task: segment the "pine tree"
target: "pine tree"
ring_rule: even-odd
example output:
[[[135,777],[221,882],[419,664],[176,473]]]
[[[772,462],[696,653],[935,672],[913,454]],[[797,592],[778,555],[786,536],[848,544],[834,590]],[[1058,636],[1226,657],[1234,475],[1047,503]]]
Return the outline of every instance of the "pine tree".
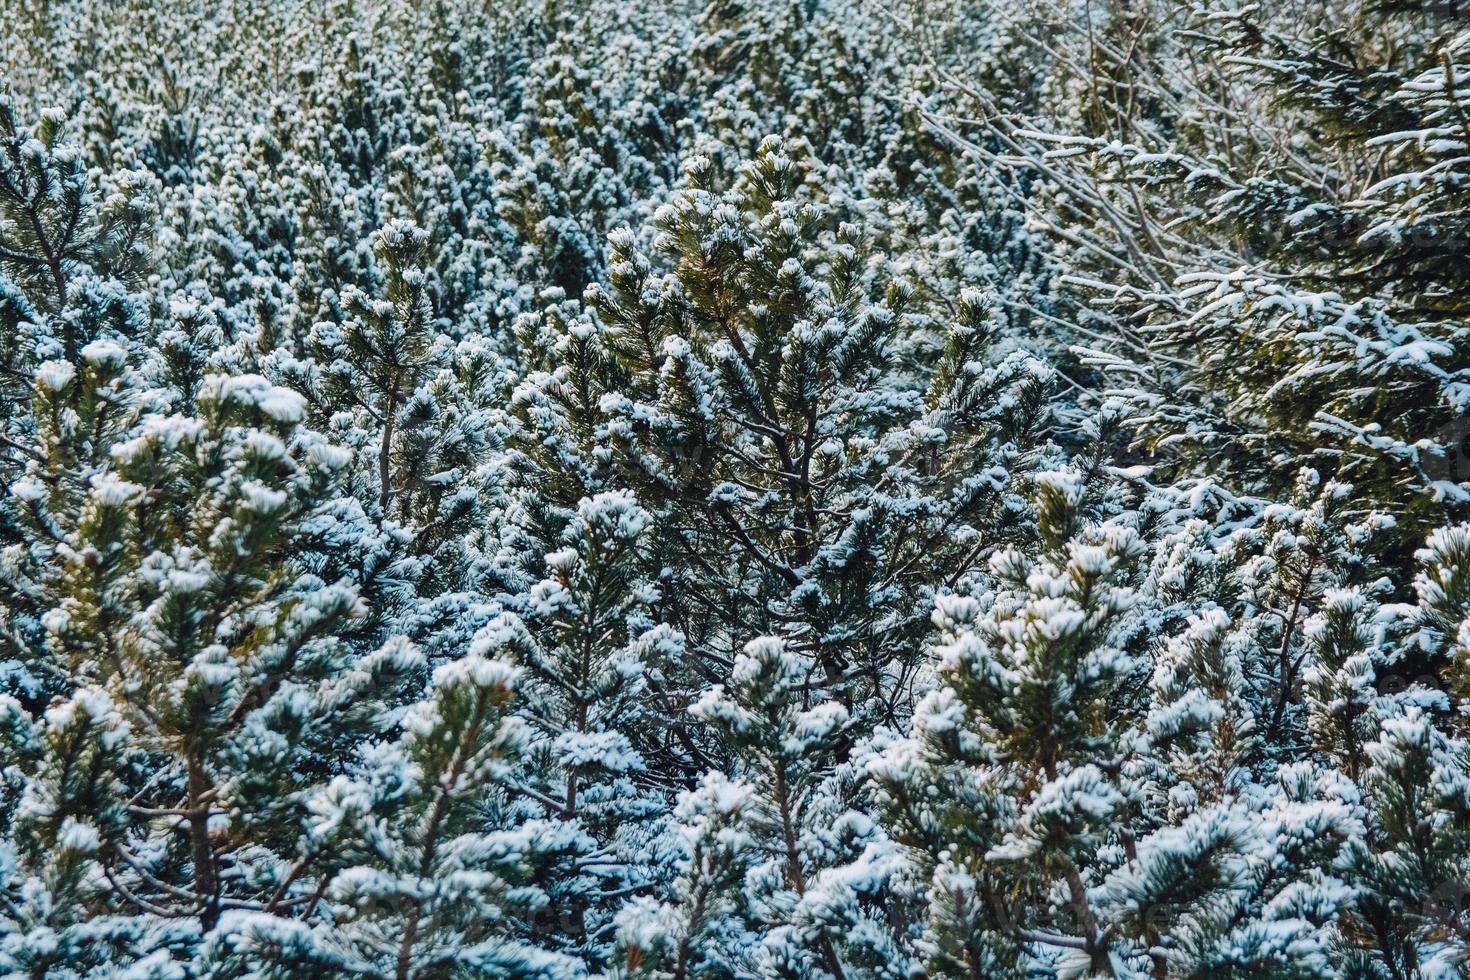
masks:
[[[328,975],[414,978],[454,972],[512,977],[567,977],[584,975],[577,961],[539,948],[534,926],[586,840],[525,815],[516,802],[516,775],[529,733],[513,712],[520,671],[500,655],[499,645],[514,635],[501,629],[484,632],[462,658],[436,668],[427,696],[404,713],[397,739],[366,747],[348,772],[315,789],[305,804],[311,815],[310,847],[331,862],[314,887],[300,883],[309,916],[319,906],[330,912],[313,925],[255,910],[230,914],[209,951],[220,974],[290,976]]]
[[[650,772],[666,750],[654,689],[683,651],[682,637],[652,619],[648,610],[658,596],[656,585],[641,579],[639,553],[651,519],[625,491],[584,498],[564,536],[565,546],[546,556],[548,576],[532,588],[527,600],[531,637],[520,659],[526,674],[524,716],[535,736],[528,752],[533,771],[526,779],[547,807],[546,819],[560,822],[595,841],[600,856],[589,874],[561,883],[574,898],[566,928],[569,940],[584,956],[596,959],[605,954],[604,934],[619,896],[647,885],[649,875],[637,866],[668,809],[666,782]]]
[[[714,664],[729,661],[728,644],[775,629],[818,664],[826,686],[890,719],[912,676],[931,582],[961,579],[984,549],[972,529],[988,519],[1006,523],[1012,469],[1023,465],[1046,415],[1040,401],[1050,377],[1044,366],[1019,351],[985,360],[993,328],[981,293],[966,293],[935,357],[918,363],[892,362],[893,339],[907,315],[909,285],[884,274],[881,258],[865,254],[861,230],[815,192],[818,174],[772,139],[723,196],[702,188],[708,164],[695,161],[690,190],[662,215],[659,248],[671,265],[662,277],[626,236],[615,239],[611,289],[593,292],[610,362],[600,403],[621,471],[667,527],[665,564],[692,571],[667,583],[670,602],[681,606],[675,623]]]
[[[456,345],[442,330],[448,323],[433,313],[427,231],[404,220],[395,220],[375,236],[375,276],[381,277],[380,300],[350,286],[342,294],[343,321],[316,323],[307,339],[310,359],[300,359],[278,350],[259,361],[275,379],[307,394],[310,420],[356,454],[346,488],[376,520],[378,542],[368,551],[370,564],[353,572],[394,628],[436,649],[465,639],[454,620],[463,613],[473,559],[463,541],[483,520],[477,471],[488,455],[486,402],[502,372],[501,360],[486,343],[470,339]],[[438,609],[415,602],[416,595],[439,598]]]
[[[64,142],[67,115],[58,108],[45,109],[36,125],[28,130],[20,125],[12,99],[0,101],[0,233],[0,258],[7,282],[4,304],[8,359],[23,354],[36,356],[36,348],[58,343],[61,357],[75,360],[81,347],[108,326],[126,324],[129,313],[124,297],[106,287],[108,278],[127,281],[137,270],[146,251],[145,235],[150,217],[145,184],[100,205],[92,198],[83,160],[72,143]],[[47,349],[39,357],[53,356]]]
[[[144,330],[143,299],[127,290],[138,272],[151,215],[142,181],[98,206],[75,148],[63,141],[66,121],[60,110],[48,110],[32,130],[19,128],[12,100],[0,99],[0,346],[0,474],[7,491],[0,513],[0,536],[6,556],[0,576],[0,651],[5,690],[22,696],[32,708],[65,689],[44,646],[41,619],[54,597],[45,584],[55,573],[57,540],[70,531],[89,477],[106,466],[108,451],[134,421],[146,392],[122,345]]]
[[[196,418],[147,415],[130,438],[113,446],[110,468],[91,477],[74,513],[59,515],[57,606],[44,617],[47,648],[76,684],[78,709],[66,714],[48,712],[12,730],[17,758],[33,758],[37,779],[27,783],[21,806],[63,820],[96,812],[74,834],[93,834],[86,875],[107,880],[89,896],[88,914],[127,909],[146,920],[188,919],[208,931],[230,907],[267,907],[304,828],[300,799],[352,745],[382,724],[382,698],[418,663],[412,651],[393,643],[365,656],[342,634],[363,609],[350,581],[327,583],[291,563],[306,557],[308,541],[341,532],[324,506],[346,454],[298,430],[303,400],[258,378],[210,376],[199,393]],[[111,725],[97,733],[97,764],[72,772],[68,727],[78,711]],[[63,832],[20,820],[10,834],[39,861],[46,861],[45,836]],[[67,773],[42,803],[46,771]]]
[[[3,893],[4,918],[0,920],[0,963],[9,974],[31,976],[81,976],[108,967],[115,960],[150,963],[155,970],[166,965],[174,949],[187,948],[194,931],[158,918],[154,921],[106,912],[124,910],[109,894],[116,886],[99,872],[98,858],[123,844],[131,821],[121,783],[130,731],[110,699],[97,688],[87,688],[54,705],[40,718],[32,718],[12,699],[0,703],[5,716],[4,741],[12,774],[23,777],[21,800],[7,795],[6,841],[0,848],[0,867],[6,882]]]
[[[733,955],[750,963],[746,969],[769,976],[846,976],[839,952],[840,937],[806,903],[811,879],[828,861],[831,844],[818,816],[830,805],[823,798],[823,782],[835,763],[836,736],[850,723],[848,712],[836,701],[813,700],[805,695],[817,668],[811,660],[791,652],[775,637],[749,642],[732,669],[730,686],[714,688],[690,710],[722,736],[739,760],[735,782],[707,782],[680,804],[702,829],[700,836],[688,835],[677,904],[668,907],[646,906],[623,925],[625,962],[648,975],[687,975],[701,949],[718,943],[722,935],[744,934],[743,949]],[[723,889],[705,879],[711,854],[723,854],[732,867],[717,874]],[[740,968],[725,962],[714,969]]]
[[[1458,238],[1464,68],[1453,19],[1415,4],[1308,5],[1302,12],[1255,7],[1215,12],[1169,4],[1105,5],[1095,14],[1043,1],[1037,19],[1061,25],[1064,40],[1054,45],[1034,31],[1026,43],[1069,81],[1040,96],[1018,91],[1032,118],[1019,121],[996,106],[1006,95],[950,83],[960,109],[931,113],[934,126],[975,153],[1002,146],[1006,167],[1018,160],[1043,189],[1027,207],[1056,237],[1081,301],[1095,307],[1060,317],[1062,336],[1085,348],[1091,367],[1139,407],[1140,442],[1163,461],[1221,471],[1273,492],[1289,492],[1285,476],[1304,465],[1355,487],[1366,501],[1402,504],[1398,544],[1406,549],[1466,501],[1462,460],[1463,288],[1447,270]],[[964,136],[945,120],[980,108],[989,120],[979,133]]]
[[[1463,625],[1470,616],[1470,598],[1464,591],[1464,573],[1470,556],[1464,524],[1435,531],[1417,555],[1421,568],[1415,582],[1419,602],[1397,610],[1375,608],[1352,595],[1341,597],[1327,613],[1325,625],[1346,636],[1355,657],[1336,670],[1361,707],[1341,694],[1331,703],[1333,726],[1322,725],[1337,754],[1356,776],[1367,811],[1367,833],[1356,840],[1345,864],[1357,895],[1349,918],[1364,967],[1395,976],[1429,975],[1459,968],[1466,958],[1464,886],[1465,745],[1463,718],[1443,715],[1444,693],[1422,682],[1436,679],[1426,674],[1395,691],[1380,682],[1381,694],[1364,697],[1362,674],[1374,679],[1374,668],[1401,669],[1405,650],[1430,651],[1432,663],[1453,650],[1454,665],[1443,668],[1449,676],[1464,669]],[[1386,620],[1396,627],[1387,633],[1392,643],[1385,657],[1373,649],[1363,621]]]
[[[1136,533],[1122,524],[1086,526],[1084,482],[1076,472],[1050,471],[1036,475],[1033,504],[1041,541],[1039,554],[1009,548],[991,558],[999,588],[991,595],[942,597],[937,606],[941,684],[917,709],[911,741],[897,744],[879,771],[881,792],[896,838],[908,846],[930,880],[930,909],[919,944],[933,973],[972,976],[1018,975],[1028,944],[1062,952],[1065,973],[1111,975],[1116,959],[1084,877],[1126,803],[1115,778],[1125,732],[1107,722],[1105,701],[1131,668],[1127,654],[1110,643],[1109,631],[1133,600],[1126,581],[1143,548]],[[1037,928],[1055,913],[1055,928]]]

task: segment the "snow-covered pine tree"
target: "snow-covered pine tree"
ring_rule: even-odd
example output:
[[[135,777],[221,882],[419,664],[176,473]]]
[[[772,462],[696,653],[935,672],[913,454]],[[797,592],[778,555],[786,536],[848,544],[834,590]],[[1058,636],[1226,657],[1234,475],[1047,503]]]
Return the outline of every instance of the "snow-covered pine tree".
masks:
[[[1367,969],[1391,976],[1430,976],[1462,969],[1467,957],[1467,865],[1466,815],[1470,813],[1470,786],[1465,777],[1469,753],[1463,700],[1449,713],[1445,690],[1457,695],[1470,651],[1470,601],[1466,573],[1470,566],[1470,528],[1462,524],[1433,531],[1416,556],[1421,568],[1414,582],[1418,601],[1407,607],[1378,607],[1353,593],[1334,596],[1323,614],[1324,654],[1320,670],[1334,698],[1317,711],[1319,737],[1333,746],[1335,757],[1354,777],[1365,811],[1366,832],[1355,839],[1343,867],[1356,893],[1346,919],[1353,941],[1353,956]],[[1426,662],[1413,654],[1428,651],[1427,662],[1443,664],[1441,677],[1422,674],[1390,687],[1380,675]]]
[[[610,365],[599,401],[619,471],[659,519],[659,562],[669,568],[665,611],[717,679],[749,636],[773,632],[814,661],[829,692],[879,718],[897,718],[917,664],[929,596],[936,584],[962,579],[999,540],[978,538],[976,527],[988,523],[1001,536],[1013,511],[1011,482],[1044,425],[1048,370],[1024,352],[986,354],[994,331],[983,294],[965,291],[928,359],[909,357],[897,338],[908,316],[911,287],[864,244],[859,207],[827,200],[820,189],[822,169],[796,146],[769,139],[723,195],[707,189],[710,162],[697,158],[688,169],[689,187],[661,214],[657,256],[641,254],[628,234],[615,237],[610,286],[590,296],[605,331],[599,335]]]
[[[14,101],[7,97],[0,101],[0,264],[8,284],[3,299],[7,368],[17,369],[16,359],[36,359],[37,349],[59,344],[59,356],[74,359],[84,344],[108,328],[126,324],[129,314],[123,288],[135,277],[145,256],[152,217],[145,175],[137,175],[131,191],[99,203],[93,197],[82,158],[75,145],[67,140],[67,116],[60,108],[45,109],[34,126],[25,127],[18,118]]]
[[[910,738],[896,743],[872,762],[889,833],[912,854],[928,887],[917,946],[933,975],[1019,976],[1035,956],[1043,964],[1061,955],[1068,975],[1112,974],[1116,948],[1089,892],[1091,875],[1107,871],[1105,846],[1128,803],[1119,786],[1119,765],[1127,751],[1126,730],[1108,718],[1105,703],[1131,668],[1129,657],[1114,645],[1110,632],[1133,600],[1128,583],[1143,548],[1137,533],[1124,524],[1087,524],[1085,483],[1081,473],[1062,470],[1036,474],[1033,507],[1042,545],[1034,554],[1015,547],[997,552],[990,561],[998,585],[992,593],[940,597],[935,615],[940,627],[938,688],[919,704]]]
[[[286,902],[304,904],[306,922],[254,908],[226,914],[205,956],[216,976],[380,976],[403,980],[448,974],[526,978],[560,978],[586,975],[579,961],[544,948],[546,924],[570,913],[556,902],[574,876],[575,859],[589,850],[589,842],[567,826],[534,819],[521,805],[526,793],[517,783],[529,733],[514,711],[521,674],[506,655],[525,635],[507,620],[483,630],[465,655],[436,669],[426,697],[403,713],[397,738],[365,747],[347,772],[316,788],[304,802],[311,820],[304,846],[322,858],[318,867],[280,888]]]
[[[1352,897],[1336,867],[1348,843],[1361,835],[1361,822],[1341,779],[1310,765],[1281,766],[1274,782],[1261,781],[1269,700],[1255,697],[1249,677],[1254,661],[1265,660],[1249,626],[1234,625],[1226,611],[1208,604],[1156,656],[1152,703],[1124,771],[1133,790],[1129,817],[1119,836],[1124,858],[1098,889],[1099,914],[1128,949],[1127,962],[1153,977],[1237,975],[1320,976],[1339,947],[1335,921]]]
[[[398,641],[368,653],[351,643],[350,624],[364,609],[351,581],[324,582],[305,568],[314,548],[350,547],[353,527],[337,520],[328,504],[347,454],[299,428],[304,400],[257,377],[211,375],[199,390],[193,418],[147,413],[87,479],[70,512],[53,511],[51,548],[60,573],[49,585],[52,607],[43,618],[47,651],[66,671],[74,709],[29,714],[13,703],[10,752],[25,773],[68,773],[49,793],[44,778],[29,779],[10,835],[23,850],[64,832],[67,819],[94,839],[87,854],[91,915],[128,912],[144,932],[185,919],[195,941],[230,907],[275,907],[278,882],[296,860],[307,817],[299,802],[359,740],[377,731],[387,716],[382,700],[416,668],[418,656]],[[87,770],[68,772],[71,741],[64,731],[89,716],[106,752]],[[41,385],[60,390],[88,379],[68,376],[55,361],[40,371]],[[23,896],[48,874],[20,865],[9,884]],[[43,497],[40,481],[27,477],[11,493]],[[111,822],[92,826],[94,801],[111,798],[94,816]],[[82,356],[99,360],[95,341]]]
[[[838,702],[813,695],[814,663],[772,636],[751,641],[735,661],[728,686],[717,686],[691,708],[692,713],[711,727],[738,759],[734,779],[709,779],[685,797],[680,810],[697,831],[685,832],[675,902],[662,905],[650,902],[633,906],[620,923],[622,961],[635,975],[659,977],[696,975],[753,974],[788,977],[846,977],[840,950],[843,935],[807,900],[812,877],[846,855],[867,820],[844,809],[827,791],[841,732],[851,723],[849,713]],[[710,866],[712,859],[728,863],[723,869]]]
[[[1037,183],[1027,207],[1037,225],[1050,229],[1069,274],[1057,329],[1110,383],[1139,406],[1140,440],[1160,462],[1224,472],[1251,488],[1289,493],[1289,475],[1305,464],[1354,487],[1366,502],[1394,501],[1402,559],[1447,511],[1465,507],[1462,429],[1464,288],[1445,263],[1458,237],[1464,64],[1453,10],[1416,4],[1309,4],[1299,9],[1253,5],[1217,12],[1168,2],[1080,9],[1074,3],[1037,0],[1033,23],[1056,25],[1060,40],[1033,26],[1020,37],[1059,77],[1040,91],[982,91],[948,75],[953,104],[929,111],[934,128],[1009,175],[1018,165]],[[978,131],[955,119],[960,115],[986,120]]]
[[[315,323],[307,337],[305,358],[283,347],[254,360],[270,377],[306,394],[310,422],[355,453],[344,487],[376,519],[375,541],[363,550],[363,564],[352,572],[392,628],[436,649],[460,646],[475,629],[459,620],[468,604],[472,557],[464,544],[466,537],[483,526],[479,469],[488,454],[488,403],[502,387],[503,360],[482,337],[455,342],[445,333],[450,322],[435,314],[429,232],[401,218],[376,233],[370,278],[379,283],[376,296],[347,285],[341,295],[342,320]]]
[[[743,641],[774,629],[820,664],[824,685],[877,720],[901,715],[917,667],[929,591],[978,567],[996,542],[978,537],[978,526],[1009,527],[1015,517],[1011,470],[1026,467],[1046,416],[1041,400],[1051,377],[1042,364],[1022,351],[991,350],[995,326],[982,293],[968,290],[953,313],[915,318],[944,328],[929,345],[890,345],[905,318],[905,286],[879,256],[864,256],[860,232],[815,190],[816,173],[772,140],[723,197],[701,188],[709,163],[694,163],[691,188],[661,218],[657,255],[644,254],[629,232],[612,236],[611,286],[591,290],[592,312],[553,298],[517,331],[539,367],[512,396],[504,473],[515,474],[509,508],[527,536],[502,539],[494,575],[513,593],[534,584],[523,553],[555,550],[582,494],[630,485],[654,520],[640,561],[659,593],[650,615],[681,633],[689,651],[655,683],[686,779],[724,751],[688,733],[687,692],[724,680]]]
[[[596,852],[581,875],[569,875],[559,884],[569,897],[558,925],[569,947],[589,961],[599,961],[609,950],[611,919],[626,895],[648,887],[652,874],[639,866],[669,813],[667,777],[658,774],[671,741],[662,721],[660,688],[683,651],[682,637],[650,616],[659,589],[643,577],[645,543],[651,519],[626,490],[583,499],[563,536],[563,547],[546,556],[546,576],[527,596],[529,637],[518,657],[524,671],[522,714],[531,733],[524,785],[534,788],[549,820],[595,842]]]
[[[48,696],[66,691],[45,648],[41,619],[54,599],[43,582],[55,575],[57,535],[70,533],[88,477],[106,465],[108,449],[135,420],[147,386],[130,368],[123,346],[135,337],[146,342],[146,300],[132,291],[145,256],[152,211],[142,174],[102,203],[94,199],[80,154],[66,139],[66,116],[58,109],[47,109],[33,128],[20,125],[11,99],[0,97],[0,427],[0,479],[7,491],[0,507],[0,542],[6,558],[0,566],[0,689],[22,697],[30,707],[43,707]]]
[[[374,455],[378,510],[387,517],[398,493],[411,478],[428,474],[395,471],[393,453],[402,411],[444,357],[434,316],[425,291],[424,253],[428,238],[426,231],[403,220],[385,227],[375,238],[376,266],[383,278],[382,298],[368,296],[349,286],[340,297],[345,319],[340,324],[322,323],[315,328],[310,342],[316,359],[322,366],[322,386],[326,412],[351,410],[363,417],[350,422],[364,429]]]

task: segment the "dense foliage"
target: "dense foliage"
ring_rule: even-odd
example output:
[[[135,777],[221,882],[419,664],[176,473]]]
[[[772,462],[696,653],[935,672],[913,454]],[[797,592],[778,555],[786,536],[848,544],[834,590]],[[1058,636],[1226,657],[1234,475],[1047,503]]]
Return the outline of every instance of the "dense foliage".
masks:
[[[1015,978],[1448,978],[1470,975],[1470,37],[1459,5],[1398,0],[1290,0],[1270,5],[1149,0],[524,0],[115,0],[0,3],[0,976],[40,977]]]

